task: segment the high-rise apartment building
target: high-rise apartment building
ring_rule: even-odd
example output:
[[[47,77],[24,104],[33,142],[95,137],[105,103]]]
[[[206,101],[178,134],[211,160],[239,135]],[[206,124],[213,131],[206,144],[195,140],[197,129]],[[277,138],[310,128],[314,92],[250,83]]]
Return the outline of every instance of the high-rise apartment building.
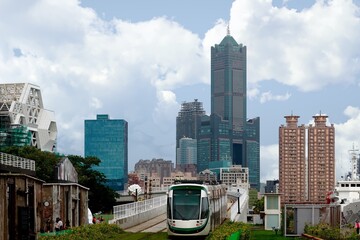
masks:
[[[286,125],[281,125],[279,129],[279,191],[282,195],[282,203],[325,203],[327,193],[335,188],[335,131],[333,125],[329,126],[326,125],[327,116],[321,114],[313,117],[316,125],[298,125],[298,120],[299,116],[285,116],[286,120]]]
[[[247,96],[246,51],[246,46],[237,43],[229,33],[222,41],[211,48],[211,113],[210,117],[202,117],[201,127],[198,139],[198,172],[208,168],[216,168],[227,167],[233,165],[241,165],[249,168],[249,180],[252,187],[259,190],[260,186],[260,118],[256,118],[248,120],[246,101]]]
[[[306,153],[306,130],[305,125],[298,126],[298,120],[299,116],[285,116],[286,120],[286,125],[281,125],[279,129],[279,192],[282,193],[281,200],[286,203],[306,202],[308,198],[307,190]]]
[[[313,116],[314,120],[314,125],[309,125],[308,130],[308,183],[309,201],[315,203],[322,203],[326,202],[327,193],[334,190],[335,184],[335,129],[333,125],[328,126],[326,125],[327,115],[319,115]]]
[[[98,157],[101,161],[100,165],[92,167],[98,171],[104,173],[107,179],[107,185],[117,191],[124,190],[127,182],[128,174],[128,123],[122,119],[109,119],[109,116],[105,114],[98,114],[96,120],[85,120],[85,157],[92,156]]]
[[[10,83],[6,84],[0,84],[0,147],[13,146],[33,146],[43,151],[56,152],[57,127],[54,112],[44,109],[40,87],[36,85],[28,83]]]

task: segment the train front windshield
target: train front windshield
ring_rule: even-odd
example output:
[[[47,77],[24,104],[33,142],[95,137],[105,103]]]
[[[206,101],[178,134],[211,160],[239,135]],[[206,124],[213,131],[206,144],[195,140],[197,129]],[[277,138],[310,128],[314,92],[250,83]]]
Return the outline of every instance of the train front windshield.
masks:
[[[201,190],[199,189],[175,189],[173,192],[173,219],[182,220],[190,220],[199,219],[200,210],[201,194]]]

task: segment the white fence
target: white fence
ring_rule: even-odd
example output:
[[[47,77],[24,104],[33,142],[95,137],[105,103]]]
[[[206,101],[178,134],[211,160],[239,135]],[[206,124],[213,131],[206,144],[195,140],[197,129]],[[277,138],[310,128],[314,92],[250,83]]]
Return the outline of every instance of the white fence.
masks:
[[[122,205],[114,206],[113,208],[114,220],[125,218],[132,216],[149,211],[149,210],[160,207],[166,205],[167,198],[166,194],[165,196],[162,196],[150,199],[143,201],[126,204]]]
[[[156,193],[167,192],[169,188],[169,186],[164,186],[160,187],[151,187],[151,191],[150,188],[147,193],[147,195],[151,195],[152,193]],[[118,194],[122,196],[128,196],[129,194],[129,190],[124,190],[122,191],[117,191]],[[139,194],[145,194],[144,191],[144,189],[141,189],[141,193]]]
[[[35,171],[35,161],[20,157],[4,153],[0,152],[0,162],[1,164],[14,167],[28,170]]]

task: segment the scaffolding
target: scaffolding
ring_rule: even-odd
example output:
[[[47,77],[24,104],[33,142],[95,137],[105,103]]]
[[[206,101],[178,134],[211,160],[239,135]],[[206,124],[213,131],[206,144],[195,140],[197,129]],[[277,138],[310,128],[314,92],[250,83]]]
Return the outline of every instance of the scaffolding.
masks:
[[[10,117],[8,116],[0,116],[0,149],[5,147],[12,146],[29,146],[31,143],[31,133],[26,125],[12,125],[10,122]]]

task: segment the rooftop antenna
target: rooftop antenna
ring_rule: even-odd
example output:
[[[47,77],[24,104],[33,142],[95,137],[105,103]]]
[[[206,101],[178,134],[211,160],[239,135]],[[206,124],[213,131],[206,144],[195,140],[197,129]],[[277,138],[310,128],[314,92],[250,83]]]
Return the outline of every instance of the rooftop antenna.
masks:
[[[230,28],[228,23],[227,28],[227,35],[230,35]]]

